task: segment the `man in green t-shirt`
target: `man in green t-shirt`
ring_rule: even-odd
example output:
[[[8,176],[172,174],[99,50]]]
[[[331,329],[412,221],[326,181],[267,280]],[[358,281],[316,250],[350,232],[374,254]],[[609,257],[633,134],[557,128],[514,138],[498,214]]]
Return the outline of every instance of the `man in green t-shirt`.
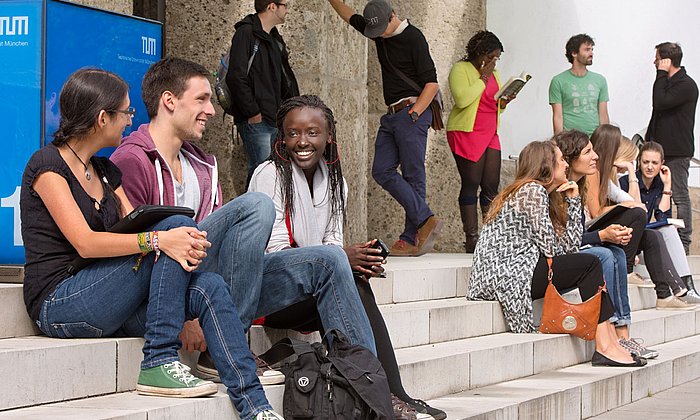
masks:
[[[607,83],[603,76],[587,70],[587,66],[592,65],[594,40],[587,34],[579,34],[570,38],[566,45],[566,58],[572,64],[571,68],[555,76],[551,81],[549,89],[549,101],[553,111],[553,123],[554,135],[564,130],[576,129],[585,132],[590,136],[599,125],[609,123],[607,103],[609,101]]]

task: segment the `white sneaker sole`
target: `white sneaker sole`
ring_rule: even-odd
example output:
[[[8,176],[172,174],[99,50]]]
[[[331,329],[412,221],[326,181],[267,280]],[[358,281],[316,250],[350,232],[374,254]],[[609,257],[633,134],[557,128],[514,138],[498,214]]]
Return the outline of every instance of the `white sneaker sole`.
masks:
[[[191,388],[172,388],[154,387],[145,385],[137,384],[136,389],[137,393],[141,395],[166,397],[181,398],[189,398],[206,396],[216,394],[218,391],[218,386],[212,383]]]
[[[262,376],[258,376],[259,381],[263,385],[272,385],[283,384],[285,380],[285,376],[281,372],[273,370],[274,371],[268,371]],[[220,378],[217,370],[209,368],[199,365],[197,365],[197,369],[199,376],[203,379],[210,380],[215,382],[222,383]]]

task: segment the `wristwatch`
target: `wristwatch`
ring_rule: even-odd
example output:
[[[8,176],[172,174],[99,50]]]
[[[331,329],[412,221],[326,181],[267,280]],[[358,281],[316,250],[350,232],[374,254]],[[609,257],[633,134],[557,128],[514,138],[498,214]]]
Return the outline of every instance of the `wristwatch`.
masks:
[[[672,196],[672,191],[668,190],[666,190],[661,193],[664,195]]]
[[[418,121],[420,116],[419,115],[416,111],[413,111],[409,113],[409,115],[414,123]]]

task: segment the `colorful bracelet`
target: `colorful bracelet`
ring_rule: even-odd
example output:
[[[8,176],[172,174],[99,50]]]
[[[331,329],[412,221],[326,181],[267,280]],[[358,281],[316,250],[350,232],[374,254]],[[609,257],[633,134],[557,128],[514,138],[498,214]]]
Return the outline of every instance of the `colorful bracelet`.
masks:
[[[159,232],[157,231],[153,231],[151,235],[152,239],[152,247],[155,252],[155,258],[154,262],[158,260],[159,257],[161,252],[159,246],[159,240],[158,236]]]

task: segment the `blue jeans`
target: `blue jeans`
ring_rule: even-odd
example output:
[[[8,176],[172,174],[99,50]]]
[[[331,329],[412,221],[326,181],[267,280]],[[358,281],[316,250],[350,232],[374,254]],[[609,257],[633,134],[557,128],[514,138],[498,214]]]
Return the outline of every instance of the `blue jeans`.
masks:
[[[372,171],[372,175],[376,182],[394,198],[403,208],[405,212],[405,227],[399,238],[411,244],[416,244],[417,227],[433,214],[426,201],[426,177],[425,164],[428,129],[432,121],[432,114],[429,107],[415,124],[408,115],[408,107],[394,114],[386,114],[381,117],[380,124],[375,143],[375,153]],[[400,165],[401,173],[396,170]]]
[[[63,281],[42,305],[39,317],[39,327],[47,336],[59,338],[92,338],[106,336],[144,335],[145,339],[141,368],[146,369],[179,360],[178,351],[181,345],[178,335],[186,319],[199,318],[209,349],[232,401],[243,419],[251,418],[259,412],[271,408],[256,374],[256,364],[251,355],[237,311],[231,304],[228,290],[222,278],[215,273],[201,272],[189,273],[163,252],[156,263],[153,252],[144,257],[137,272],[133,270],[138,256],[130,256],[102,259]],[[182,226],[196,226],[192,219],[182,216],[172,216],[156,224],[152,229],[164,231]]]
[[[234,306],[238,309],[244,328],[249,328],[253,320],[273,313],[311,297],[315,298],[323,326],[326,331],[336,329],[344,333],[352,343],[363,346],[376,354],[375,345],[371,328],[360,299],[346,254],[341,247],[327,245],[290,249],[268,254],[264,254],[276,218],[272,200],[263,193],[249,192],[236,198],[211,214],[200,223],[201,229],[207,231],[207,238],[213,244],[199,269],[220,273],[229,285]]]
[[[600,260],[607,289],[615,309],[614,316],[609,320],[616,326],[623,326],[631,324],[631,313],[627,285],[626,255],[622,248],[612,245],[607,246],[594,246],[580,251],[582,252],[594,255]]]
[[[236,124],[237,130],[240,135],[244,145],[248,159],[248,172],[246,184],[247,186],[255,169],[270,156],[272,144],[274,143],[277,132],[277,128],[264,121],[254,124],[244,122]]]

